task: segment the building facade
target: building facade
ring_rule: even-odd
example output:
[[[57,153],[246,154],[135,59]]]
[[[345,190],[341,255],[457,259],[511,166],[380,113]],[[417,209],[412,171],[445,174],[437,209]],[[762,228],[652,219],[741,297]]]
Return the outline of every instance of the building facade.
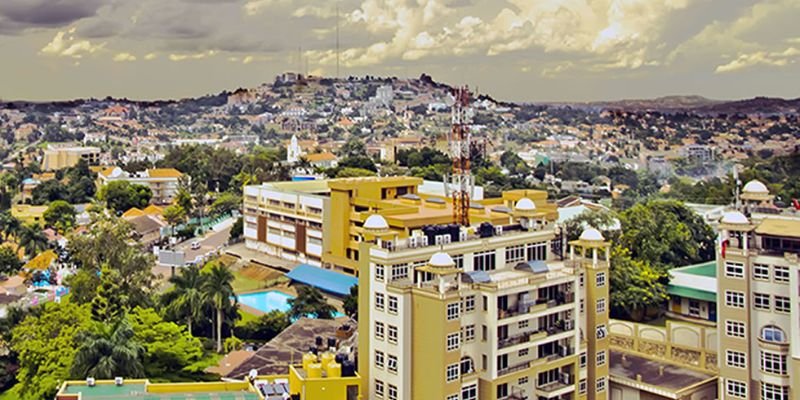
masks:
[[[171,204],[174,200],[178,192],[180,179],[185,175],[179,171],[172,168],[157,168],[131,173],[125,171],[119,167],[112,167],[100,171],[98,174],[98,185],[103,186],[114,181],[127,181],[133,184],[138,184],[148,186],[151,190],[152,194],[151,203],[162,205]]]
[[[42,165],[42,169],[46,171],[53,171],[74,166],[81,160],[85,160],[89,166],[100,165],[101,149],[96,147],[51,147],[44,151]]]

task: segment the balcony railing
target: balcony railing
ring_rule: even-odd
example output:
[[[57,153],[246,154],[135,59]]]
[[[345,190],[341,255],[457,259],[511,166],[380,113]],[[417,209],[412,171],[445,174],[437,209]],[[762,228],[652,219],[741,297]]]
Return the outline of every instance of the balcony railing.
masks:
[[[526,369],[530,367],[530,362],[528,361],[529,362],[525,362],[504,368],[499,370],[498,372],[498,376],[502,376]]]
[[[570,374],[566,374],[557,381],[550,382],[545,384],[536,386],[536,391],[541,395],[548,397],[557,391],[561,390],[570,386],[574,385],[574,377]]]
[[[509,337],[498,340],[498,348],[501,349],[512,346],[541,339],[568,331],[573,329],[574,325],[573,321],[566,321],[560,322],[536,331],[522,333]]]
[[[504,309],[498,309],[498,319],[503,319],[525,314],[537,312],[567,304],[575,301],[575,293],[559,292],[555,298],[541,298],[531,302],[520,303],[515,307]]]

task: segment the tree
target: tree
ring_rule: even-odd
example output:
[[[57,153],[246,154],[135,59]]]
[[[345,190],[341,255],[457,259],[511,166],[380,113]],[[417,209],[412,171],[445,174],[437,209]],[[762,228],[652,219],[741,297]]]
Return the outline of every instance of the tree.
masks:
[[[164,209],[163,216],[166,222],[173,226],[178,225],[186,219],[186,211],[183,207],[178,204],[174,204],[169,206]]]
[[[46,303],[39,307],[37,312],[29,315],[18,325],[12,329],[11,349],[19,355],[19,369],[17,375],[17,384],[14,389],[19,398],[23,400],[36,400],[53,398],[60,384],[69,377],[69,371],[72,365],[79,342],[77,335],[89,325],[89,314],[86,308],[72,303]]]
[[[587,210],[566,221],[563,228],[568,241],[577,240],[583,231],[588,228],[594,228],[600,231],[606,240],[616,241],[616,237],[620,233],[617,231],[611,231],[610,229],[620,224],[613,212],[601,210],[602,211]]]
[[[44,219],[48,226],[52,227],[63,233],[73,227],[75,223],[76,210],[71,204],[63,200],[58,200],[50,203],[43,215]]]
[[[223,193],[212,203],[210,211],[212,215],[220,215],[229,213],[234,210],[238,210],[242,205],[242,197],[233,193],[226,192]]]
[[[244,221],[243,217],[239,217],[234,223],[231,228],[229,239],[231,241],[237,240],[243,236]]]
[[[2,235],[4,241],[8,239],[10,236],[15,235],[19,232],[21,225],[20,221],[16,218],[7,210],[0,212],[0,232]]]
[[[190,334],[193,333],[193,322],[201,318],[203,309],[207,299],[204,293],[204,280],[205,276],[198,266],[194,265],[182,269],[180,273],[171,277],[169,281],[174,287],[162,295],[161,304],[165,306],[167,314],[178,320],[185,320]]]
[[[361,177],[365,177],[374,176],[377,174],[375,172],[368,169],[351,167],[344,167],[342,168],[337,168],[335,178]]]
[[[357,284],[350,287],[350,293],[344,298],[343,307],[346,314],[351,317],[356,315],[358,311],[358,286]]]
[[[215,322],[216,324],[216,338],[217,344],[216,348],[217,352],[222,352],[222,336],[223,314],[224,308],[232,302],[234,297],[234,291],[232,285],[234,278],[233,274],[223,265],[215,263],[204,274],[203,291],[206,298],[211,303],[215,310],[216,314]]]
[[[20,270],[23,265],[17,254],[14,250],[9,247],[5,246],[0,246],[0,274],[7,275],[11,275],[15,274]]]
[[[616,317],[629,318],[641,321],[647,308],[652,307],[658,307],[668,299],[665,283],[668,279],[667,273],[661,269],[655,268],[646,261],[633,259],[629,250],[619,246],[614,246],[611,251],[610,286],[610,299],[612,312]]]
[[[172,322],[165,321],[153,309],[137,307],[128,315],[134,332],[134,340],[142,345],[144,349],[144,368],[147,376],[156,377],[182,369],[201,359],[203,355],[202,345],[199,339],[195,338],[183,327]]]
[[[152,192],[148,186],[137,184],[132,184],[127,181],[112,181],[101,188],[97,195],[99,200],[105,201],[108,208],[120,214],[134,207],[143,208],[147,206],[152,196]]]
[[[312,316],[321,319],[332,319],[336,310],[332,305],[328,304],[320,290],[314,287],[300,286],[296,297],[288,300],[290,307],[289,314],[290,318],[295,319],[308,316]]]
[[[237,337],[246,340],[256,340],[265,342],[270,340],[287,328],[291,324],[287,314],[278,310],[273,310],[268,313],[237,327],[235,331]]]
[[[118,284],[120,278],[118,272],[110,269],[106,264],[101,268],[100,275],[100,283],[97,288],[95,296],[91,301],[91,312],[93,320],[106,323],[121,318],[127,310],[127,299],[125,293],[122,292]]]
[[[38,225],[29,224],[22,227],[20,231],[18,240],[20,246],[24,247],[26,256],[33,257],[37,254],[47,249],[48,244],[48,240],[47,238]]]
[[[137,378],[144,377],[144,369],[142,361],[144,349],[135,339],[135,333],[129,321],[125,318],[120,318],[112,323],[93,323],[89,329],[80,332],[76,337],[80,345],[77,349],[71,370],[71,374],[74,379],[85,379],[90,376],[99,379],[112,379],[118,376]]]

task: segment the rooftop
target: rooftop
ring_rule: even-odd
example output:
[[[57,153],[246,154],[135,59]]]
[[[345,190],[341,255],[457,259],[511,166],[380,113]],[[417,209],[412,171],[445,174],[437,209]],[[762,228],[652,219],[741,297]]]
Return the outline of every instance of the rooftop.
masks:
[[[260,399],[258,394],[250,391],[248,383],[227,383],[221,382],[199,383],[180,383],[154,384],[141,380],[135,380],[118,386],[109,381],[98,381],[96,385],[90,387],[85,383],[67,382],[57,396],[58,399],[103,400],[141,399],[148,400],[254,400]]]
[[[701,276],[706,277],[716,277],[716,261],[708,261],[710,262],[701,263],[673,269],[672,272],[682,272],[688,274]]]
[[[778,236],[785,237],[800,238],[800,219],[795,218],[791,219],[787,218],[774,218],[767,217],[758,226],[755,231],[761,235]]]
[[[715,379],[715,376],[675,365],[652,360],[631,354],[611,350],[610,355],[610,375],[611,379],[619,378],[644,384],[673,392],[678,392],[705,381]]]

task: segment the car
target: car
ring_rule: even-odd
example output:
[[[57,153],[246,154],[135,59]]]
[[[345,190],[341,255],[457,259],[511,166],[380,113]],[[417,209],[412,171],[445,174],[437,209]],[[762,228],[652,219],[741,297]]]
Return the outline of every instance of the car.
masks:
[[[195,241],[191,243],[191,248],[192,250],[196,250],[200,248],[201,246],[200,242],[199,241]]]

